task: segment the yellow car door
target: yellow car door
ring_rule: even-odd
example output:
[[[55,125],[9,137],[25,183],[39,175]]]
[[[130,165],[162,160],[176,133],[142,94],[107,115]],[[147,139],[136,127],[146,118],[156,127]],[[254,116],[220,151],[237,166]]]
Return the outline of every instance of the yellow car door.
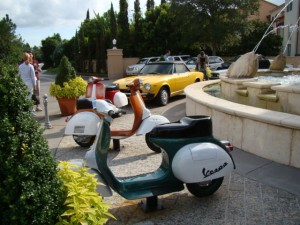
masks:
[[[175,76],[176,84],[174,90],[171,91],[174,92],[182,91],[185,87],[194,82],[194,81],[190,80],[193,78],[190,76],[190,72],[187,68],[183,63],[175,63],[174,68],[174,73],[173,75]]]

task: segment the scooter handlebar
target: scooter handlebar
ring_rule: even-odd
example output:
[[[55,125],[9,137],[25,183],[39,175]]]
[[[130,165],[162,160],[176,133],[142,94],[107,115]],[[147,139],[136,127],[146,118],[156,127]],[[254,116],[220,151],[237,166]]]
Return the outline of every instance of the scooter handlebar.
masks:
[[[93,101],[92,102],[94,111],[105,116],[107,115],[108,116],[112,118],[116,118],[122,116],[122,114],[126,114],[126,113],[123,109],[119,108],[118,108],[114,105],[102,99],[97,99]]]
[[[112,117],[114,117],[115,113],[113,110],[109,110],[111,111],[108,111],[108,115]]]
[[[101,81],[102,81],[106,80],[104,78],[92,76],[91,78],[90,76],[90,82],[94,83],[95,84]]]
[[[136,79],[132,82],[132,83],[125,85],[131,89],[133,88],[133,90],[140,90],[140,89],[142,85],[142,79],[138,78]]]
[[[114,111],[110,114],[108,115],[111,116],[113,118],[117,118],[123,116],[121,115],[126,114],[126,111],[121,109],[116,110],[118,111]]]

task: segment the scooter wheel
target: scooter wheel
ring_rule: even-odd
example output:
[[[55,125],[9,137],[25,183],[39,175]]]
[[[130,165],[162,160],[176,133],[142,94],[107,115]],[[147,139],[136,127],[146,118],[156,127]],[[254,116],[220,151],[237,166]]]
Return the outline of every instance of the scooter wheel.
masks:
[[[73,135],[73,138],[74,140],[79,146],[84,147],[90,147],[93,143],[95,139],[95,135],[91,136],[85,135]]]
[[[219,178],[208,181],[196,183],[187,183],[186,186],[190,193],[197,197],[205,197],[211,195],[218,190],[221,185],[223,181],[224,177],[220,177],[222,178]]]
[[[155,145],[149,140],[150,136],[150,134],[148,133],[146,133],[145,138],[146,143],[149,148],[153,151],[157,153],[160,153],[161,151],[161,149]]]

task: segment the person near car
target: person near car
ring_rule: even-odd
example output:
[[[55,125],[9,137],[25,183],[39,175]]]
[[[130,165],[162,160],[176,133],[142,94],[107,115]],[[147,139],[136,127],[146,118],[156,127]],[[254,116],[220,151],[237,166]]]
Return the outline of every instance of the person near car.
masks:
[[[36,88],[36,79],[33,65],[30,64],[31,57],[30,56],[28,53],[24,53],[23,60],[23,64],[22,62],[19,66],[19,73],[21,78],[26,85],[28,89],[29,94],[28,95],[28,99],[31,99],[33,92]]]
[[[39,99],[40,93],[40,79],[39,72],[41,72],[41,67],[40,69],[38,60],[36,60],[32,52],[33,51],[29,51],[29,54],[31,58],[31,62],[29,62],[33,65],[34,69],[37,82],[36,80],[36,87],[35,94],[38,99]],[[38,100],[35,104],[35,108],[34,111],[42,111],[42,109],[38,103],[39,102]]]
[[[201,51],[199,55],[197,57],[196,64],[196,68],[199,72],[200,71],[204,73],[204,80],[208,80],[207,73],[206,74],[206,69],[208,65],[208,57],[205,53],[204,51]]]
[[[171,51],[169,50],[167,50],[165,54],[163,56],[163,60],[165,61],[169,61],[170,59]]]

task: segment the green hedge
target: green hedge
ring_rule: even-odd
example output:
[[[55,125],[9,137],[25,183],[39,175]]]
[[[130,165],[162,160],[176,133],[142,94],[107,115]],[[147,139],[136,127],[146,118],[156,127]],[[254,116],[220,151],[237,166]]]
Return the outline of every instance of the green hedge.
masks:
[[[17,74],[16,66],[7,67],[1,70],[0,79],[0,178],[0,224],[10,225],[11,224],[21,225],[26,224],[35,225],[52,225],[56,223],[59,215],[62,213],[62,208],[66,195],[62,188],[62,182],[57,175],[57,166],[49,150],[47,141],[43,138],[40,123],[35,120],[31,115],[32,102],[26,98],[27,94],[27,89],[25,85]]]

